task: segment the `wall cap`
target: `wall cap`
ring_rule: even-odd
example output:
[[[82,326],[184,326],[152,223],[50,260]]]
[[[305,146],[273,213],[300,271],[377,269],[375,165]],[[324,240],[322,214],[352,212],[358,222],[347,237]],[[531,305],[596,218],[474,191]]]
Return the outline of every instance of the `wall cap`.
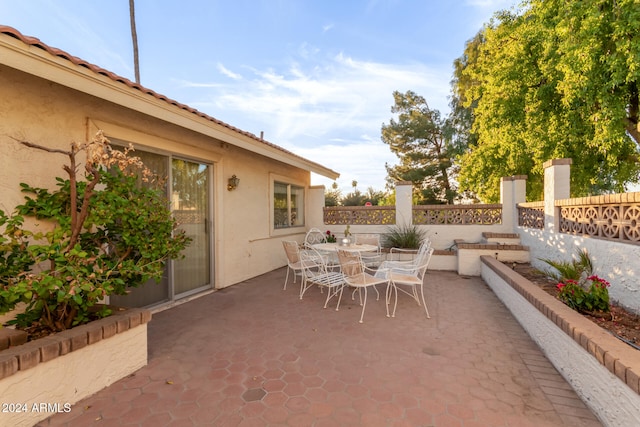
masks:
[[[553,166],[566,165],[571,165],[572,163],[572,159],[570,158],[564,158],[560,159],[555,159],[549,160],[543,163],[543,168],[548,168]]]

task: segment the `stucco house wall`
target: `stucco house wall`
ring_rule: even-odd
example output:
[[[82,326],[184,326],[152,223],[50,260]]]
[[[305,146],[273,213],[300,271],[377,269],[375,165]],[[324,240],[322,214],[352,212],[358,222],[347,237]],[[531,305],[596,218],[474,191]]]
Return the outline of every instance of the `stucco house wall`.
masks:
[[[21,145],[17,140],[24,140],[51,148],[68,149],[71,141],[83,142],[91,139],[101,129],[109,139],[133,143],[137,149],[166,154],[210,165],[212,246],[214,288],[223,288],[285,265],[286,261],[281,242],[285,238],[301,239],[308,227],[302,226],[277,230],[273,229],[273,181],[277,180],[305,187],[308,201],[311,171],[334,179],[338,176],[336,172],[287,151],[250,133],[240,130],[111,74],[89,64],[79,64],[38,41],[23,36],[14,29],[0,26],[0,142],[2,149],[0,160],[0,209],[9,212],[25,200],[18,184],[25,182],[38,187],[55,188],[55,176],[66,177],[62,167],[68,160],[64,155],[48,153]],[[227,191],[227,181],[234,173],[240,180],[238,189]]]

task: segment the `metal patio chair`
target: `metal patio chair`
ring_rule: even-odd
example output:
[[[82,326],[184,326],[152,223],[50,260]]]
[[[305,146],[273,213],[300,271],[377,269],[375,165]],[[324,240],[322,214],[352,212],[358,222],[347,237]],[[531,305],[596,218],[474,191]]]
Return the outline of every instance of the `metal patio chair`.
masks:
[[[344,275],[346,284],[360,291],[364,291],[364,299],[359,291],[359,293],[362,310],[359,323],[363,323],[363,319],[367,300],[367,289],[378,284],[383,284],[387,286],[387,295],[389,291],[390,281],[388,277],[374,276],[375,270],[366,267],[359,253],[360,252],[338,249],[337,252],[342,274]],[[377,273],[382,276],[383,271],[379,269]],[[389,309],[387,304],[387,317],[389,317]],[[387,303],[390,299],[386,298]]]
[[[433,248],[428,248],[421,256],[416,258],[413,262],[408,263],[384,262],[380,268],[384,269],[385,277],[389,279],[391,284],[390,292],[386,292],[387,302],[387,307],[390,302],[391,292],[395,294],[395,299],[393,311],[391,317],[395,317],[395,313],[397,307],[398,291],[402,292],[412,297],[420,307],[422,304],[428,319],[430,316],[426,304],[424,293],[424,277],[428,268],[429,263],[434,250]]]
[[[329,270],[324,262],[324,258],[314,249],[302,251],[300,257],[303,270],[302,273],[302,282],[300,294],[300,300],[306,291],[311,287],[318,286],[322,292],[326,289],[327,293],[324,306],[326,308],[331,298],[338,296],[336,311],[339,310],[340,301],[342,297],[343,289],[346,284],[344,275],[340,272]]]
[[[300,251],[298,243],[295,241],[282,241],[284,249],[287,259],[287,272],[284,285],[283,290],[286,290],[286,288],[290,271],[292,271],[294,275],[294,284],[296,281],[296,277],[302,277],[302,273],[303,267],[300,258]]]
[[[374,268],[379,267],[384,259],[384,257],[381,251],[381,243],[379,234],[355,234],[355,244],[365,244],[369,245],[376,246],[376,250],[372,252],[360,252],[363,261],[367,267]]]

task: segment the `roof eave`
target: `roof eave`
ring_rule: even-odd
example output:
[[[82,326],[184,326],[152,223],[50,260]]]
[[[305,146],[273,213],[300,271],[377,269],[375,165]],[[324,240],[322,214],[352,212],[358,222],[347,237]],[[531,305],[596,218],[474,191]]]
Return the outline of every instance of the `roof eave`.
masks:
[[[48,47],[35,39],[28,39],[12,29],[10,34],[0,30],[0,46],[4,51],[2,55],[2,63],[7,66],[79,91],[162,120],[255,153],[320,175],[332,179],[338,179],[339,173],[295,154],[264,140],[248,132],[242,131],[192,108],[174,101],[107,71],[95,67],[65,53]],[[5,31],[10,27],[2,27]]]

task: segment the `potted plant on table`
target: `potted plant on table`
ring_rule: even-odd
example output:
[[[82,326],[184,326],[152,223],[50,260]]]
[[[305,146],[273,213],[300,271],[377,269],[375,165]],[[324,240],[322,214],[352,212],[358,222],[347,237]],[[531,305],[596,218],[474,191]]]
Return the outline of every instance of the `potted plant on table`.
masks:
[[[347,225],[344,231],[344,238],[340,240],[342,241],[339,243],[343,246],[347,246],[351,244],[351,238],[350,225]]]

